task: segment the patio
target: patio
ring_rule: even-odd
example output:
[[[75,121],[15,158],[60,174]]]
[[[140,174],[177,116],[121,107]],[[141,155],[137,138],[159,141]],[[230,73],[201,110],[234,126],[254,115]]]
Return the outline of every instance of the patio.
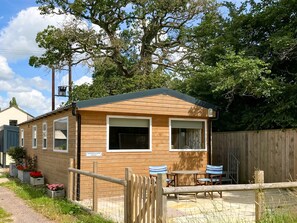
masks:
[[[209,196],[205,197],[203,193],[199,194],[198,195],[196,200],[194,194],[183,194],[179,196],[179,201],[172,195],[168,197],[167,206],[167,218],[169,223],[186,223],[190,222],[197,223],[236,222],[245,222],[243,223],[255,222],[255,193],[252,191],[234,191],[230,192],[223,192],[223,198],[220,198],[218,193],[214,193],[214,198],[212,201]],[[287,208],[291,208],[297,205],[296,194],[286,190],[273,189],[265,191],[265,202],[267,206],[266,210],[273,212],[273,211],[282,207]],[[124,196],[117,197],[103,198],[98,200],[98,209],[104,216],[113,220],[116,222],[124,222]],[[90,208],[92,207],[92,200],[85,200],[79,203],[84,206]]]

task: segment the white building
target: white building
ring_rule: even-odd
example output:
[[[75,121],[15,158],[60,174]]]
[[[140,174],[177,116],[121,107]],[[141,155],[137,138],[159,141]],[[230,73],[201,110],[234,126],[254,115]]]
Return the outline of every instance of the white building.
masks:
[[[15,146],[19,146],[19,131],[17,125],[21,123],[29,120],[33,118],[33,116],[15,106],[12,106],[8,108],[1,111],[0,112],[0,165],[4,167],[8,165],[11,161],[10,157],[7,155],[7,151],[10,147]]]

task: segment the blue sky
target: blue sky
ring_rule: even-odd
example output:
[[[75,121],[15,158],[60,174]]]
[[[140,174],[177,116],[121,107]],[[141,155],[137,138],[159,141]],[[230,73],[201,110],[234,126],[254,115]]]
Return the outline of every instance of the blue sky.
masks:
[[[51,110],[51,71],[45,68],[36,68],[30,67],[28,63],[29,57],[33,55],[37,56],[41,55],[42,51],[37,45],[35,41],[36,34],[44,29],[49,25],[59,26],[66,20],[65,16],[40,16],[35,0],[0,0],[1,5],[0,10],[0,108],[3,109],[7,108],[12,97],[15,97],[19,106],[29,113],[35,116],[42,114]],[[91,81],[91,70],[84,68],[74,68],[73,73],[73,78],[74,84],[80,84]],[[67,85],[68,81],[66,72],[56,74],[56,89],[58,85]],[[56,97],[56,106],[58,106],[66,99]]]

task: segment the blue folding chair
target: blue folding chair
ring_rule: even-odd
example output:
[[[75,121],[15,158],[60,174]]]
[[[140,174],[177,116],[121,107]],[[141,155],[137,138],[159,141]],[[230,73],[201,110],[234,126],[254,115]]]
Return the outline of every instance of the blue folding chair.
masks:
[[[166,174],[166,185],[167,187],[171,186],[175,186],[175,174],[168,173],[167,165],[163,165],[159,166],[149,166],[149,171],[150,177],[157,177],[158,174]]]
[[[204,178],[198,178],[197,181],[197,185],[220,185],[222,184],[223,166],[224,165],[216,166],[212,165],[208,165],[207,164]],[[213,192],[208,192],[210,195],[213,200]],[[220,193],[220,198],[222,198],[222,191],[218,191],[219,195]],[[206,193],[205,194],[206,196]]]

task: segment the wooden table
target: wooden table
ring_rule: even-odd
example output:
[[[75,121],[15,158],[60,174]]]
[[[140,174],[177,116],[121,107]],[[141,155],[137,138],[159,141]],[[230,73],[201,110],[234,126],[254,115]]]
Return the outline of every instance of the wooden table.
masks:
[[[175,183],[177,184],[174,186],[179,186],[178,177],[180,175],[193,175],[194,181],[194,185],[196,185],[196,183],[197,175],[201,175],[206,173],[201,171],[195,170],[174,170],[176,171],[171,171],[171,173],[176,175],[175,179],[176,181]]]
[[[179,185],[178,179],[179,175],[193,175],[194,180],[193,178],[194,185],[196,185],[196,183],[197,175],[204,174],[206,173],[201,171],[195,170],[174,170],[176,171],[171,171],[172,174],[175,174],[175,186],[188,186],[186,185]],[[179,194],[176,194],[177,200],[178,202],[179,200]],[[196,196],[197,196],[195,192],[194,194],[195,198],[196,201]]]

